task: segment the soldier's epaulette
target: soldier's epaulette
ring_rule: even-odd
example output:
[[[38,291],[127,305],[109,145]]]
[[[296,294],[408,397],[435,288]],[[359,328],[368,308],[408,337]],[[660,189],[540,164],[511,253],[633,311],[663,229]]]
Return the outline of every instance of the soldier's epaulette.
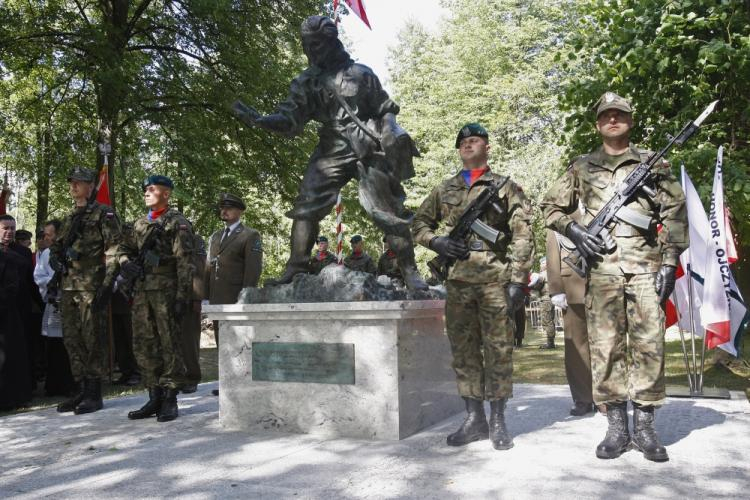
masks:
[[[570,160],[566,169],[566,171],[568,171],[578,162],[585,159],[590,155],[587,154],[583,154],[585,155],[580,155]]]

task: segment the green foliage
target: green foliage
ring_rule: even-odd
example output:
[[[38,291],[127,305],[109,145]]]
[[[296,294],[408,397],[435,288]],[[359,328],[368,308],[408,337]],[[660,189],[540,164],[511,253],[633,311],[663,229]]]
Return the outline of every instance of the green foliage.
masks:
[[[299,41],[299,25],[305,16],[321,12],[326,0],[288,0],[273,2],[218,0],[114,0],[90,2],[8,0],[0,4],[0,126],[0,164],[38,189],[36,201],[27,197],[20,203],[29,210],[41,206],[41,197],[50,191],[50,215],[60,215],[70,206],[64,174],[75,164],[100,165],[102,160],[96,149],[105,125],[111,129],[113,150],[109,165],[115,185],[115,204],[125,219],[132,220],[143,211],[139,181],[150,171],[172,176],[178,184],[177,201],[206,237],[218,225],[213,203],[220,191],[232,191],[245,197],[248,202],[247,222],[264,231],[275,232],[282,225],[282,207],[290,204],[315,139],[312,128],[298,139],[281,141],[264,132],[244,128],[229,114],[228,105],[238,97],[267,113],[287,93],[289,81],[306,65]]]
[[[561,54],[560,61],[574,61],[581,69],[566,83],[561,103],[570,114],[566,121],[566,143],[571,155],[587,152],[598,142],[593,125],[595,118],[590,108],[603,92],[610,89],[630,99],[635,109],[636,126],[633,136],[634,141],[654,150],[665,143],[665,133],[676,133],[684,124],[693,119],[714,99],[721,99],[719,108],[685,147],[672,153],[671,161],[676,168],[682,161],[706,201],[711,189],[716,150],[719,145],[725,145],[724,174],[726,203],[733,211],[735,225],[743,244],[750,244],[750,185],[748,139],[750,135],[750,10],[745,0],[682,0],[667,2],[652,0],[624,0],[608,2],[588,0],[579,4],[578,22],[566,38],[567,54]]]
[[[557,144],[563,121],[558,109],[557,96],[565,71],[555,57],[560,52],[560,40],[569,23],[570,2],[561,0],[546,2],[499,0],[480,2],[465,0],[444,1],[451,15],[434,35],[416,23],[409,24],[401,33],[398,46],[391,51],[390,68],[396,98],[402,108],[400,120],[415,139],[423,155],[417,163],[417,177],[408,183],[409,203],[416,207],[434,186],[460,169],[460,162],[454,146],[456,135],[462,124],[475,121],[482,123],[490,133],[491,154],[490,165],[497,172],[508,175],[521,185],[535,206],[557,175],[565,161]],[[543,231],[540,210],[535,210],[535,231],[538,248],[543,248]],[[428,256],[421,250],[420,261]]]

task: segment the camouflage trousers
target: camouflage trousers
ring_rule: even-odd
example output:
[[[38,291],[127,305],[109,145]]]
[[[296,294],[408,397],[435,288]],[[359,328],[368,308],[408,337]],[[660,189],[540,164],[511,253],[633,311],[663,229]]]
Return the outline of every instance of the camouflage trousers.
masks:
[[[179,327],[173,312],[175,297],[174,289],[140,290],[136,292],[132,306],[133,340],[135,357],[140,368],[142,379],[146,387],[161,386],[169,388],[179,388],[185,378],[185,367],[183,359]]]
[[[96,379],[102,379],[106,371],[107,359],[106,345],[107,333],[107,311],[93,312],[91,306],[95,295],[95,291],[75,291],[63,290],[60,302],[60,309],[64,344],[67,351],[73,376],[76,381],[80,381],[85,378]]]
[[[639,404],[659,406],[666,399],[664,375],[664,314],[660,306],[655,289],[655,274],[600,275],[592,273],[588,280],[585,300],[590,349],[594,400],[596,404],[631,400]]]
[[[546,334],[547,341],[554,341],[555,335],[555,310],[554,306],[547,296],[546,300],[541,298],[540,303],[540,308],[542,329]]]
[[[512,347],[513,329],[507,314],[506,290],[504,284],[495,282],[479,284],[450,280],[447,282],[446,321],[447,334],[451,345],[453,360],[452,366],[456,374],[459,394],[463,397],[482,400],[493,400],[512,397]]]

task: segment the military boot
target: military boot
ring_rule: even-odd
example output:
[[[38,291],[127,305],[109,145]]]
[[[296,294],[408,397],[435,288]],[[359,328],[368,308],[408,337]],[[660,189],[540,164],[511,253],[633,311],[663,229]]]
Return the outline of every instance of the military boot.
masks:
[[[605,438],[598,446],[596,450],[596,457],[604,459],[612,459],[618,457],[627,450],[630,443],[630,438],[628,429],[627,406],[627,402],[622,402],[618,403],[606,403],[607,410],[608,428]]]
[[[57,412],[73,412],[78,404],[80,404],[83,399],[84,395],[84,386],[85,388],[84,380],[79,382],[79,388],[77,394],[71,398],[64,401],[58,404],[57,408]]]
[[[642,452],[645,458],[652,461],[659,462],[668,461],[668,455],[665,447],[661,444],[654,428],[654,406],[643,406],[634,403],[633,420],[633,443],[636,449]]]
[[[144,406],[137,410],[132,411],[128,413],[128,419],[143,419],[155,416],[161,408],[164,395],[162,387],[159,386],[149,387],[149,399]]]
[[[413,243],[410,236],[406,237],[391,234],[387,234],[386,239],[391,249],[396,254],[397,262],[407,288],[412,291],[419,290],[428,290],[428,285],[422,278],[416,266]]]
[[[507,400],[506,397],[498,400],[490,402],[491,411],[489,425],[490,437],[493,447],[498,450],[506,450],[513,447],[513,441],[506,428],[504,412]]]
[[[291,283],[295,275],[303,273],[309,272],[309,258],[319,230],[319,223],[316,221],[304,220],[293,220],[290,242],[290,256],[287,262],[284,273],[279,277],[275,279],[269,279],[265,281],[264,285],[278,285]]]
[[[101,389],[101,379],[85,379],[84,394],[83,398],[79,404],[75,407],[74,412],[76,414],[82,414],[95,412],[103,408],[103,403]]]
[[[159,422],[165,422],[173,420],[178,417],[177,395],[180,390],[173,388],[166,388],[164,391],[164,398],[162,402],[161,407],[158,413],[157,420]]]
[[[457,431],[451,434],[447,438],[447,444],[450,446],[462,446],[474,441],[488,439],[489,435],[489,430],[482,400],[473,399],[464,397],[467,413],[467,417]]]
[[[554,340],[554,338],[552,339],[548,339],[546,344],[539,346],[539,349],[545,350],[546,349],[555,349],[556,347]]]

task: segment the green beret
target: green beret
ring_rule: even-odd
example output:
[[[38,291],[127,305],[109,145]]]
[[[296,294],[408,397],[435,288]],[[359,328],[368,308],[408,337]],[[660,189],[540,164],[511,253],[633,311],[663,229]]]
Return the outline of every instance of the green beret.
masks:
[[[318,244],[323,242],[328,243],[328,238],[324,236],[319,236],[317,239]]]
[[[455,146],[457,149],[460,147],[460,143],[463,139],[474,136],[478,137],[482,137],[488,141],[488,133],[484,127],[477,123],[468,123],[462,127],[457,136]]]
[[[357,243],[363,241],[363,239],[361,235],[357,234],[351,237],[350,241],[351,244]]]
[[[602,113],[610,109],[616,109],[628,113],[632,113],[632,109],[628,101],[616,94],[608,91],[600,97],[596,105],[597,106],[596,113],[597,117]]]
[[[226,207],[231,208],[238,208],[242,210],[246,210],[246,206],[242,199],[239,197],[229,193],[220,193],[219,200],[218,204],[220,208]]]
[[[172,180],[168,177],[161,175],[150,175],[143,181],[142,186],[144,192],[148,186],[153,185],[158,185],[166,187],[170,189],[174,189],[174,184]]]
[[[70,172],[67,177],[67,182],[76,181],[80,181],[89,183],[93,183],[96,178],[96,174],[93,170],[79,166],[75,166]]]

